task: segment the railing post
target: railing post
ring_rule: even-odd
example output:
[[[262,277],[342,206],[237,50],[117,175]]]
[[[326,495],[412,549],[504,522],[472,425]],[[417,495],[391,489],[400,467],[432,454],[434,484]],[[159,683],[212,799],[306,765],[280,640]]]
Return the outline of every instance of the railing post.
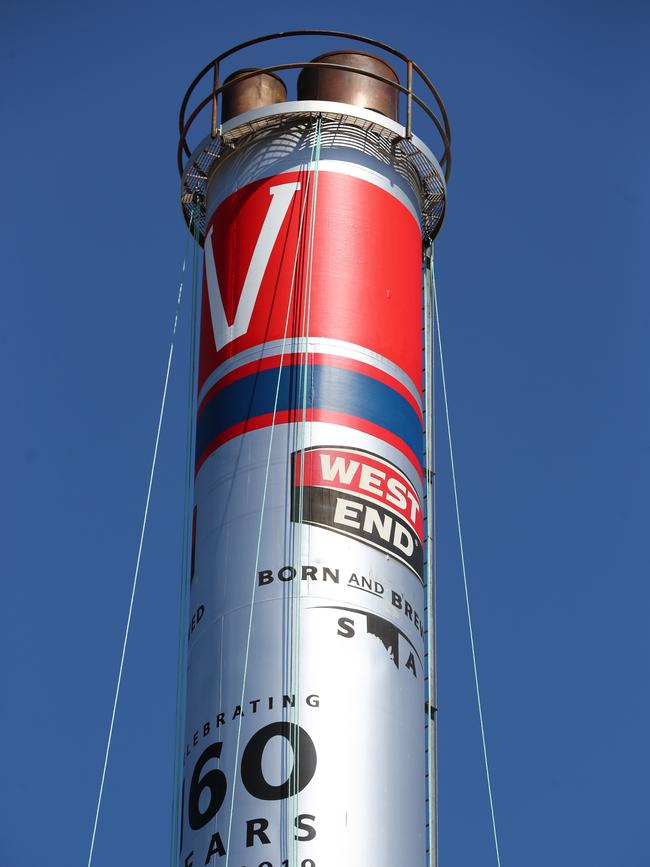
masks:
[[[406,130],[406,137],[409,141],[412,137],[412,98],[413,76],[413,64],[410,58],[407,62],[407,87],[408,91],[407,96],[407,107]]]
[[[219,67],[218,62],[215,61],[214,67],[213,84],[212,107],[212,123],[211,132],[212,138],[216,138],[218,127],[218,99],[217,92],[219,85]]]

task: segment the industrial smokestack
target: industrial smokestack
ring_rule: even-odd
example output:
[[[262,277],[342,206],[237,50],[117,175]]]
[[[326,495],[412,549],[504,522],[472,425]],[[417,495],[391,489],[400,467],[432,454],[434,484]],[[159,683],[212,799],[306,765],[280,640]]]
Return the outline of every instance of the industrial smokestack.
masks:
[[[288,101],[277,67],[240,70],[219,86],[219,61],[205,69],[213,94],[213,129],[183,164],[183,207],[205,247],[201,308],[196,431],[195,540],[192,569],[180,863],[186,867],[229,864],[233,867],[417,867],[426,862],[425,717],[426,694],[422,337],[422,249],[438,230],[444,213],[445,181],[442,167],[412,131],[413,65],[408,60],[405,86],[386,59],[348,49],[322,55],[300,72],[297,101]],[[223,93],[222,126],[217,123],[217,94]],[[405,125],[397,120],[400,100],[407,113]],[[182,118],[182,144],[191,125]]]

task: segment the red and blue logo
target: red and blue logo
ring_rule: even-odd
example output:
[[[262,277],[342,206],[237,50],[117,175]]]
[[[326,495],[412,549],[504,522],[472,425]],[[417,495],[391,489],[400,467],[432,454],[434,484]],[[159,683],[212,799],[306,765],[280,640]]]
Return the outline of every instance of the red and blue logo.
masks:
[[[421,239],[419,226],[410,211],[389,192],[369,182],[341,172],[320,171],[313,235],[303,229],[311,223],[311,178],[305,173],[289,173],[255,182],[231,194],[215,210],[206,233],[199,368],[199,407],[197,425],[197,470],[215,449],[233,437],[271,424],[275,412],[275,422],[322,421],[346,426],[379,438],[402,451],[421,474],[422,435],[421,388]]]

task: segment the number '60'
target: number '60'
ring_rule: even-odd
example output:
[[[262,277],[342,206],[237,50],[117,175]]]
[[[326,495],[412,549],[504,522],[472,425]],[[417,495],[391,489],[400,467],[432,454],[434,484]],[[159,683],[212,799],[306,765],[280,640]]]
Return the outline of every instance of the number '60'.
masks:
[[[266,725],[253,735],[243,751],[241,763],[241,776],[243,784],[250,795],[261,800],[280,800],[303,790],[313,778],[316,769],[317,759],[315,746],[311,738],[303,728],[287,722],[279,721]],[[206,764],[212,759],[220,759],[223,743],[216,742],[205,749],[196,762],[191,780],[188,801],[188,821],[192,830],[199,830],[215,816],[223,804],[227,790],[227,779],[222,770],[214,769],[203,772]],[[290,773],[285,781],[277,785],[270,784],[264,776],[262,769],[262,759],[265,748],[271,739],[279,736],[285,738],[300,758],[299,764],[295,760]],[[201,809],[200,802],[204,791],[209,792],[209,800],[205,809]]]

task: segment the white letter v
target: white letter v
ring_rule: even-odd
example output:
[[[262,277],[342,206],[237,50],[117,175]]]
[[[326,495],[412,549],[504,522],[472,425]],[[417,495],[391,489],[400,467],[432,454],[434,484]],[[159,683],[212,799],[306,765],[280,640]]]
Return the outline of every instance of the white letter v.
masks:
[[[248,269],[233,324],[228,325],[218,280],[212,244],[212,226],[205,240],[205,261],[207,286],[215,343],[218,351],[235,339],[245,334],[248,330],[252,314],[266,268],[294,193],[300,189],[300,182],[293,182],[270,187],[271,202],[263,223]]]

